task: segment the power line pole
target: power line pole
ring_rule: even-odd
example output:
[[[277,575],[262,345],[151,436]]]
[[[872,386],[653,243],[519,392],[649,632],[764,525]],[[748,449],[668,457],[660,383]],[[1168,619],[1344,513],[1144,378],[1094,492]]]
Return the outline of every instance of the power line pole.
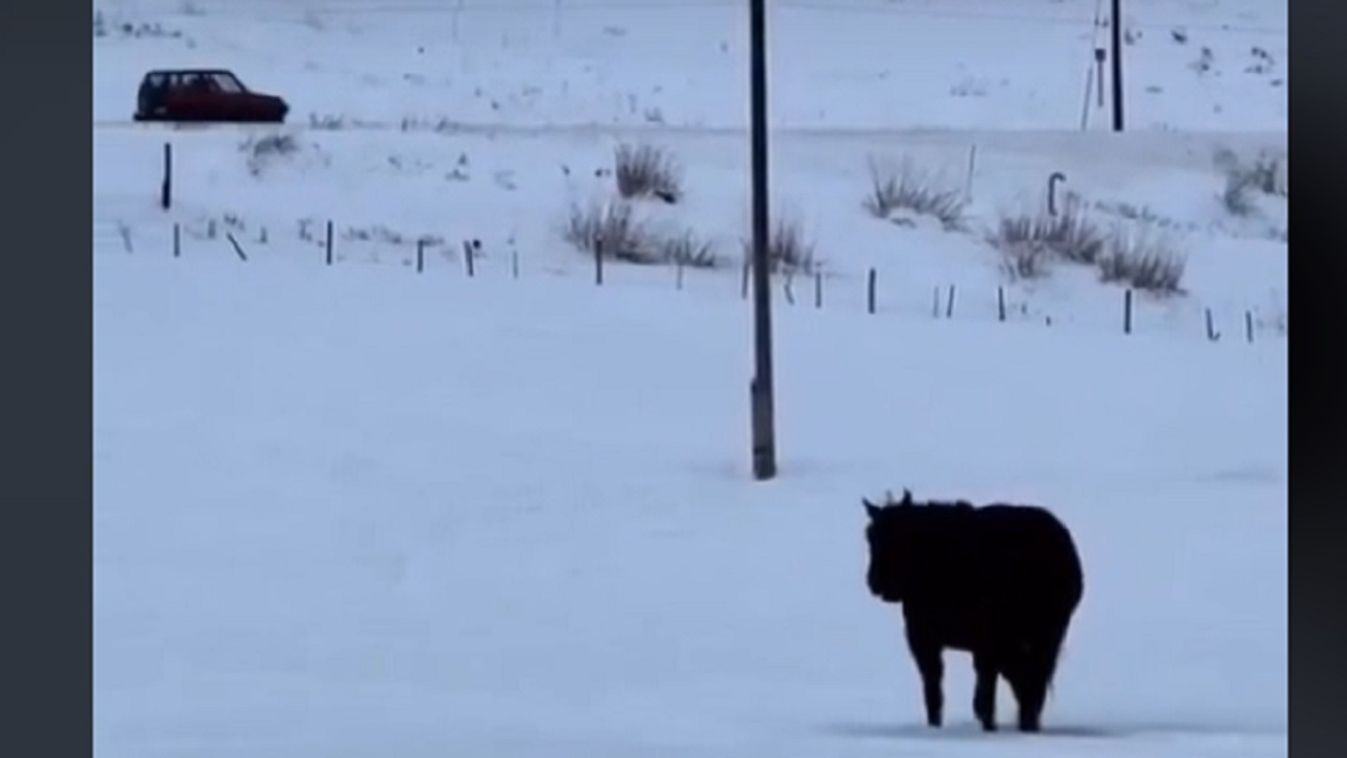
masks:
[[[1118,133],[1124,130],[1123,98],[1122,55],[1122,25],[1121,0],[1112,0],[1112,64],[1113,94],[1113,130]]]
[[[774,478],[777,472],[774,421],[774,390],[772,357],[770,284],[768,252],[770,232],[768,210],[768,156],[765,30],[765,0],[750,0],[752,218],[755,374],[751,384],[752,451],[754,478],[760,481]]]

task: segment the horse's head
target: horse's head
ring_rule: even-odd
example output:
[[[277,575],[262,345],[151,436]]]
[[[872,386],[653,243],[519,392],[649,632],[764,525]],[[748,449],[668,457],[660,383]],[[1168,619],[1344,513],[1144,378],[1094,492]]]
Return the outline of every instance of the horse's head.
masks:
[[[913,528],[912,517],[915,508],[910,491],[904,490],[902,501],[894,502],[890,496],[882,507],[863,498],[862,501],[869,517],[866,533],[869,550],[869,564],[867,574],[867,582],[871,593],[887,602],[900,603],[905,598],[912,579],[917,535]]]

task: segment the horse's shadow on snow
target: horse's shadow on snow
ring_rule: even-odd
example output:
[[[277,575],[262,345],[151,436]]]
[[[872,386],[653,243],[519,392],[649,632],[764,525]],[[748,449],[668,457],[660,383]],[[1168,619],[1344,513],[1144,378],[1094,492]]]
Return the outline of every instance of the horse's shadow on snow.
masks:
[[[1217,737],[1234,735],[1249,736],[1272,736],[1286,734],[1284,729],[1238,726],[1231,724],[1170,723],[1155,722],[1122,723],[1103,726],[1071,725],[1045,725],[1039,733],[1028,734],[1019,732],[1013,723],[1002,724],[996,733],[986,733],[974,722],[950,724],[938,729],[921,724],[865,723],[825,723],[814,728],[817,732],[833,736],[856,739],[891,740],[923,739],[932,740],[968,739],[984,740],[1010,737],[1024,739],[1048,738],[1095,739],[1111,739],[1153,736]]]

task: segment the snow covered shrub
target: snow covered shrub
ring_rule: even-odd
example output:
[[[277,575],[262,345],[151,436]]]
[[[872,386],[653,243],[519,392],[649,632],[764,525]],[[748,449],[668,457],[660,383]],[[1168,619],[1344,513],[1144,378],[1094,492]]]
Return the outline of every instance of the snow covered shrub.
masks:
[[[1226,185],[1221,197],[1223,205],[1230,214],[1239,217],[1246,217],[1252,215],[1257,209],[1256,202],[1252,196],[1253,185],[1248,174],[1231,173],[1226,176]]]
[[[1128,221],[1137,222],[1142,222],[1166,229],[1197,231],[1199,226],[1191,221],[1183,221],[1174,217],[1162,214],[1154,210],[1148,205],[1139,206],[1134,203],[1123,201],[1101,201],[1092,202],[1091,207],[1095,210],[1105,214],[1117,216]]]
[[[1061,212],[1055,216],[1043,211],[1035,215],[1002,216],[998,227],[989,240],[992,245],[1003,252],[1025,247],[1048,252],[1067,261],[1084,264],[1094,264],[1104,250],[1108,237],[1086,214],[1079,202],[1068,202]]]
[[[667,262],[694,268],[714,268],[721,263],[710,240],[701,239],[691,230],[687,230],[680,234],[662,238],[659,243],[661,256]]]
[[[1110,239],[1108,252],[1099,259],[1101,281],[1126,283],[1136,289],[1157,294],[1182,294],[1180,285],[1186,266],[1186,258],[1176,251],[1166,239],[1149,234],[1145,229],[1130,234],[1120,231]]]
[[[310,113],[308,121],[310,129],[335,130],[340,130],[346,128],[346,117],[336,114],[322,114]]]
[[[287,156],[298,152],[299,146],[294,136],[287,134],[271,134],[259,138],[251,137],[240,146],[246,155],[249,170],[254,176],[259,175],[268,163],[275,158]]]
[[[872,158],[869,163],[871,189],[863,204],[866,210],[879,219],[888,219],[895,210],[906,210],[916,214],[934,217],[948,230],[957,230],[963,227],[966,201],[958,190],[939,187],[928,174],[915,168],[909,158],[904,158],[898,168],[881,169]]]
[[[124,21],[116,26],[116,30],[121,36],[129,38],[148,38],[181,39],[185,36],[181,30],[167,28],[157,22],[145,22],[135,23]]]
[[[1040,278],[1048,273],[1050,258],[1046,249],[1040,245],[1029,243],[1015,243],[1004,246],[1000,249],[1003,256],[1002,265],[1003,270],[1014,280],[1022,279],[1026,280]]]
[[[1225,187],[1222,193],[1222,201],[1228,212],[1240,218],[1255,214],[1257,207],[1254,195],[1258,193],[1285,197],[1287,193],[1285,159],[1264,150],[1252,163],[1245,164],[1232,150],[1222,149],[1215,155],[1215,163],[1225,174]]]
[[[289,154],[298,150],[298,145],[293,135],[285,134],[272,134],[259,138],[251,138],[245,143],[245,147],[255,156],[274,154]]]
[[[615,148],[615,175],[619,192],[623,198],[656,197],[670,204],[678,202],[682,195],[679,171],[676,163],[670,154],[660,148],[649,145],[632,146],[624,143]]]
[[[767,255],[771,271],[775,271],[811,274],[815,269],[814,244],[806,240],[801,227],[798,222],[788,219],[779,219],[775,227],[770,231]],[[752,239],[746,239],[743,244],[746,260],[753,260]]]
[[[635,263],[648,264],[661,262],[662,256],[660,245],[651,236],[644,225],[637,220],[632,205],[624,201],[602,203],[595,202],[585,207],[572,205],[564,235],[566,241],[581,251],[592,255],[598,252],[604,257]]]

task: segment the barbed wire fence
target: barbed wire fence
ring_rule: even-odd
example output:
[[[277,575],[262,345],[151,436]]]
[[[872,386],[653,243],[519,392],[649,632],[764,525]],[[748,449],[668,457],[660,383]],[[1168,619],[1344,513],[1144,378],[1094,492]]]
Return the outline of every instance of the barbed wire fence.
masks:
[[[178,266],[206,258],[253,266],[281,260],[315,267],[398,267],[415,276],[451,276],[468,280],[567,282],[590,280],[597,291],[607,287],[665,287],[673,293],[696,289],[702,297],[747,301],[742,285],[750,266],[746,261],[726,259],[714,270],[691,269],[676,262],[664,266],[623,265],[599,253],[584,264],[581,257],[535,259],[517,247],[489,250],[480,240],[440,234],[403,235],[383,227],[346,227],[332,220],[302,219],[293,237],[276,228],[254,225],[231,213],[187,222],[170,220],[132,223],[116,219],[96,219],[93,225],[93,254],[175,259]],[[1178,333],[1196,341],[1253,343],[1288,337],[1285,307],[1214,307],[1188,298],[1179,310],[1171,306],[1180,301],[1147,299],[1145,293],[1129,287],[1110,287],[1117,307],[1096,309],[1086,318],[1077,318],[1068,305],[1038,303],[1030,292],[1015,289],[1012,283],[966,285],[949,279],[922,281],[897,269],[886,270],[871,266],[860,272],[785,268],[771,273],[776,307],[820,312],[837,310],[886,318],[1037,324],[1049,329],[1064,327],[1125,334]]]

